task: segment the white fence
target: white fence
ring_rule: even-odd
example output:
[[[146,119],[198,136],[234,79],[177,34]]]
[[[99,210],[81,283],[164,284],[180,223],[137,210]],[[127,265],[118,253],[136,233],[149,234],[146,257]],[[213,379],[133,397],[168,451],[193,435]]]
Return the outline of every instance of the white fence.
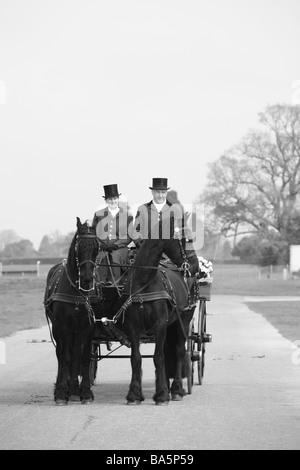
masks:
[[[260,267],[255,265],[232,264],[217,264],[217,262],[214,266],[214,277],[217,277],[221,279],[224,279],[229,277],[236,280],[239,279],[254,279],[258,280],[263,279],[288,279],[292,277],[289,271],[288,266],[284,265]]]
[[[21,277],[29,276],[46,277],[51,265],[42,265],[40,261],[38,261],[34,264],[11,264],[7,265],[0,262],[0,277],[5,276],[23,276]]]
[[[231,264],[222,264],[214,263],[214,277],[224,279],[229,277],[233,279],[288,279],[292,277],[287,266],[276,266],[260,267],[255,265]],[[42,264],[39,260],[36,264],[10,265],[3,265],[0,262],[0,276],[20,276],[25,277],[34,276],[44,278],[46,278],[48,272],[52,265],[46,264]]]

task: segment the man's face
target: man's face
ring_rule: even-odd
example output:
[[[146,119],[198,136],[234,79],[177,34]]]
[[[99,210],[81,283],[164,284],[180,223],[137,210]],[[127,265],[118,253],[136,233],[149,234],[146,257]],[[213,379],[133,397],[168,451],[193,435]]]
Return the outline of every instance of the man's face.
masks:
[[[152,190],[153,199],[155,203],[160,204],[165,203],[166,201],[167,195],[167,191],[165,190]]]
[[[119,203],[119,199],[118,197],[114,197],[112,198],[108,198],[107,197],[106,202],[109,208],[114,209],[118,208]]]

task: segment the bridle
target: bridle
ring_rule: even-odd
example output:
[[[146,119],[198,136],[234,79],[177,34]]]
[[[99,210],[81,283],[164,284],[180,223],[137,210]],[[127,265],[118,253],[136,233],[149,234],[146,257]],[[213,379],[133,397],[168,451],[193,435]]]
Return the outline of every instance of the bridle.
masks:
[[[112,319],[106,317],[102,317],[100,321],[106,324],[110,323],[108,322],[116,323],[121,315],[123,315],[123,323],[124,319],[125,312],[131,305],[134,301],[134,299],[137,295],[142,293],[145,289],[152,282],[152,278],[144,285],[134,292],[132,292],[133,286],[133,278],[135,269],[150,269],[158,271],[159,267],[155,266],[135,266],[134,259],[129,265],[125,265],[131,270],[131,275],[129,281],[130,285],[129,290],[129,296],[119,309]],[[177,268],[178,270],[183,272],[183,279],[186,285],[188,294],[188,302],[190,306],[191,296],[189,289],[187,278],[191,276],[190,267],[186,253],[180,237],[179,242],[181,254],[183,262],[180,268]],[[179,317],[179,321],[181,325],[184,336],[186,336],[180,315]],[[171,292],[173,290],[172,286],[169,280],[169,284],[171,288]],[[176,306],[176,300],[174,305]],[[140,299],[141,304],[142,306],[142,302]]]
[[[76,264],[78,272],[78,281],[76,281],[76,284],[78,284],[78,289],[81,291],[85,292],[89,292],[93,290],[95,290],[95,284],[96,272],[98,265],[98,256],[97,256],[100,250],[100,242],[97,236],[92,233],[88,231],[86,234],[82,235],[77,235],[75,245],[75,254]],[[97,242],[98,248],[97,254],[95,258],[95,261],[89,259],[81,261],[79,261],[78,252],[79,254],[79,246],[81,241],[87,239],[95,240]],[[92,287],[89,289],[84,289],[81,285],[80,281],[81,275],[81,267],[86,264],[88,264],[88,263],[92,264],[93,269],[92,278]]]

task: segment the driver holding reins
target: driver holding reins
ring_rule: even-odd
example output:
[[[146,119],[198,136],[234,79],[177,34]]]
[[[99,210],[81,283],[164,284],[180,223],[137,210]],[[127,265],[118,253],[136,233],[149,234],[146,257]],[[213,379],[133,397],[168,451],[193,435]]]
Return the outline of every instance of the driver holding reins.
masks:
[[[169,188],[167,178],[153,178],[152,182],[152,186],[149,187],[152,193],[153,199],[149,202],[139,206],[137,212],[133,226],[130,232],[130,235],[138,249],[145,239],[168,239],[172,238],[174,234],[176,218],[182,217],[181,211],[178,207],[167,200],[167,196]]]
[[[104,283],[113,283],[122,275],[122,265],[127,264],[128,249],[128,245],[131,241],[128,232],[129,221],[127,211],[120,205],[119,200],[120,195],[117,184],[112,184],[103,186],[104,192],[104,198],[107,206],[95,212],[92,225],[96,227],[96,233],[100,241],[101,250],[99,254],[100,274],[100,280]]]
[[[151,191],[153,199],[151,201],[139,206],[137,212],[133,226],[131,226],[129,232],[130,236],[138,249],[145,239],[168,239],[175,238],[179,239],[181,244],[185,246],[185,250],[189,245],[188,252],[189,259],[193,258],[194,270],[198,271],[198,259],[192,245],[192,241],[189,237],[189,231],[187,227],[186,220],[187,214],[184,214],[183,208],[178,202],[172,203],[168,198],[168,178],[152,178],[152,184],[149,188]]]

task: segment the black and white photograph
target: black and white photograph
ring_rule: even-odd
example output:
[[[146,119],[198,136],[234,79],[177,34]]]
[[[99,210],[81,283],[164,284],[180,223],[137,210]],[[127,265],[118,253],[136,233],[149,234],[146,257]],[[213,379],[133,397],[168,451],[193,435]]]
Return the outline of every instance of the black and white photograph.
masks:
[[[202,451],[239,450],[300,450],[300,19],[300,0],[0,0],[0,221],[0,450],[100,450],[98,465],[132,467],[202,465]]]

